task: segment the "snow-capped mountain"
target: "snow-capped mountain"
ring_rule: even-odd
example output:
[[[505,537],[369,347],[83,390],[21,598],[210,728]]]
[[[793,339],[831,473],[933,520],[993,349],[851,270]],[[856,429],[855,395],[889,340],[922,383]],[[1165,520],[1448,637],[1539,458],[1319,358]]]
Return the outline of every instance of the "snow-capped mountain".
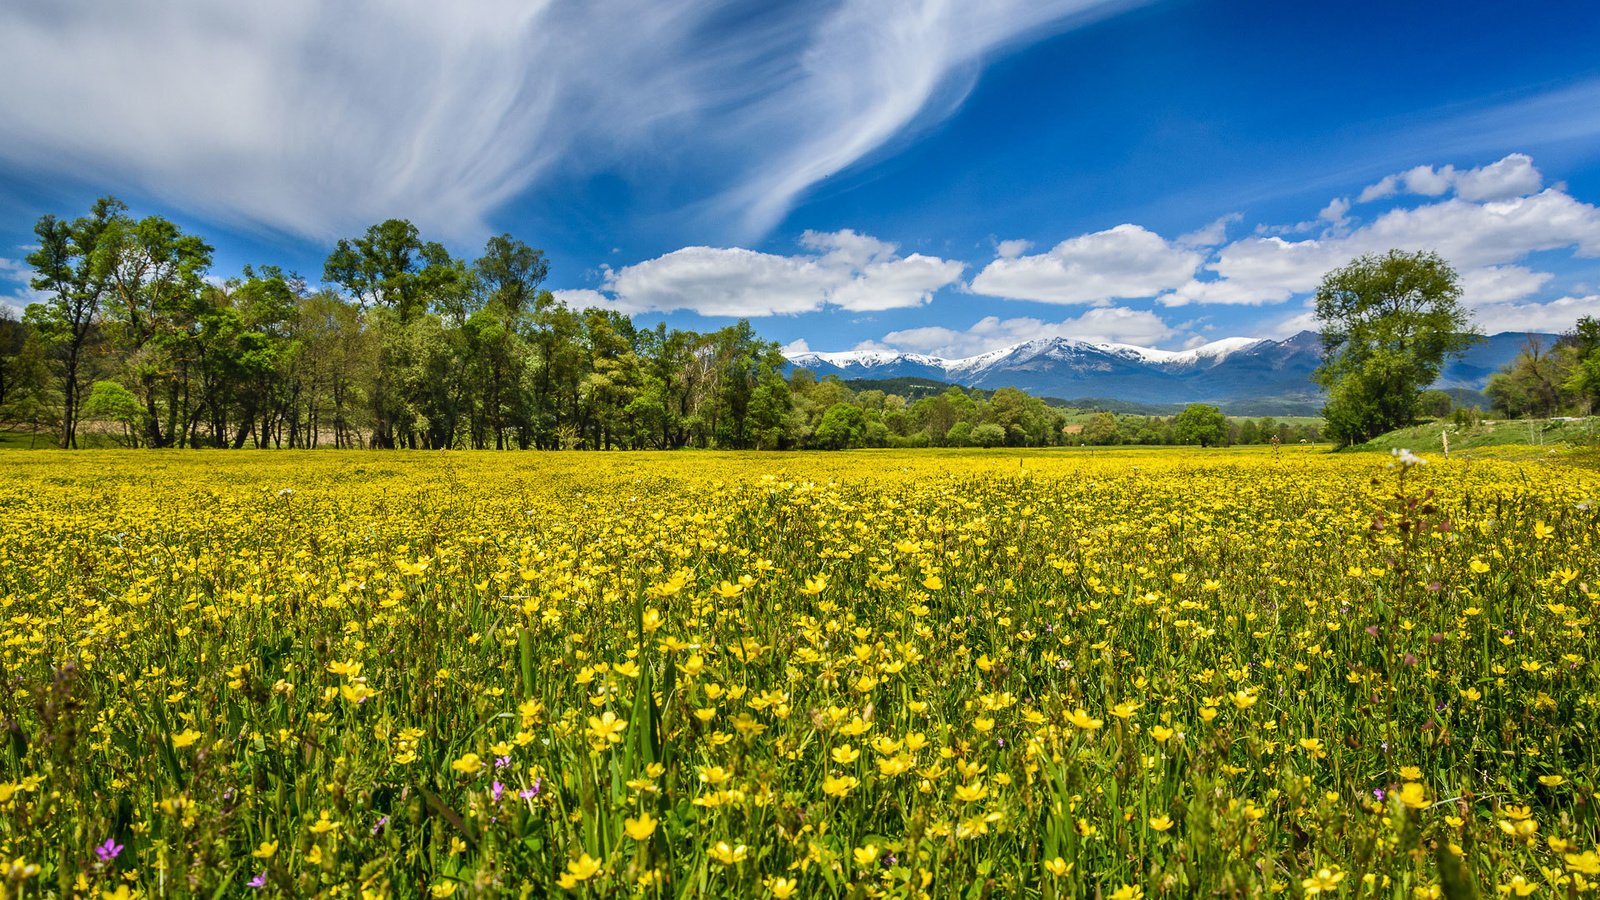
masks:
[[[797,353],[789,358],[790,366],[847,379],[879,379],[917,377],[981,388],[1016,387],[1037,395],[1072,399],[1092,397],[1148,403],[1278,404],[1286,413],[1321,404],[1320,390],[1310,379],[1322,356],[1319,335],[1307,330],[1286,339],[1227,338],[1187,350],[1171,351],[1121,344],[1093,343],[1062,337],[1033,340],[970,357],[953,359],[883,350]],[[1511,360],[1521,348],[1528,335],[1508,332],[1491,336],[1445,366],[1438,386],[1481,392],[1489,376]],[[1542,335],[1547,346],[1555,340],[1553,335]]]

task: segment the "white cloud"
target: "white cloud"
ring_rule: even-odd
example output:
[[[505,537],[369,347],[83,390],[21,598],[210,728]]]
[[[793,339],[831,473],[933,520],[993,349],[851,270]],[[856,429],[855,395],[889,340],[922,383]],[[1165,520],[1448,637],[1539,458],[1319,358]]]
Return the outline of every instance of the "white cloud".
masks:
[[[627,312],[690,310],[704,315],[750,317],[797,314],[832,306],[852,311],[876,311],[918,306],[929,302],[934,292],[957,282],[965,264],[920,254],[897,256],[895,245],[848,230],[833,233],[805,232],[800,242],[814,253],[784,256],[737,248],[688,247],[605,274],[604,293],[587,291],[587,305],[603,304]]]
[[[602,168],[649,155],[642,178],[692,183],[710,221],[727,216],[753,234],[775,223],[808,187],[854,163],[909,128],[948,115],[965,95],[986,57],[1129,5],[1121,0],[1002,0],[981,4],[870,0],[774,7],[759,17],[701,0],[508,0],[216,3],[209,0],[131,0],[107,5],[23,0],[0,5],[0,118],[8,124],[0,159],[29,172],[142,191],[186,212],[322,238],[351,232],[387,216],[407,215],[428,231],[477,235],[487,214],[562,167]]]
[[[1347,215],[1352,205],[1348,198],[1340,197],[1333,200],[1319,212],[1319,220],[1326,222],[1336,227],[1344,225],[1348,220]]]
[[[877,346],[950,358],[967,357],[1019,343],[1043,338],[1066,337],[1093,343],[1123,343],[1149,347],[1172,338],[1178,333],[1153,312],[1117,307],[1101,307],[1088,310],[1078,317],[1051,322],[1029,317],[1004,319],[994,316],[985,317],[964,330],[932,326],[895,331],[885,335]]]
[[[1276,237],[1250,237],[1225,246],[1204,268],[1213,278],[1193,280],[1158,299],[1168,306],[1192,303],[1272,304],[1314,289],[1325,273],[1364,253],[1381,253],[1391,249],[1437,252],[1459,271],[1475,279],[1471,286],[1502,291],[1527,285],[1539,275],[1524,270],[1473,274],[1473,270],[1514,264],[1534,252],[1571,248],[1578,256],[1600,256],[1600,209],[1551,188],[1530,196],[1479,203],[1453,198],[1416,207],[1391,209],[1369,224],[1347,232],[1294,241]]]
[[[975,293],[1002,298],[1061,304],[1107,305],[1114,299],[1148,297],[1179,286],[1189,279],[1204,258],[1200,253],[1178,247],[1138,225],[1124,224],[1108,230],[1069,238],[1043,254],[992,260],[970,285]]]
[[[1363,189],[1357,199],[1358,204],[1402,194],[1436,197],[1441,196],[1453,189],[1458,197],[1471,201],[1501,200],[1524,196],[1537,192],[1542,187],[1542,177],[1527,154],[1513,153],[1494,163],[1466,170],[1457,170],[1452,164],[1437,168],[1421,165],[1402,173],[1390,175]]]
[[[1489,334],[1509,331],[1520,332],[1558,333],[1570,329],[1581,316],[1600,316],[1600,293],[1581,297],[1568,296],[1544,303],[1502,303],[1479,307],[1473,312],[1481,330]]]
[[[805,339],[801,338],[792,341],[780,347],[780,353],[787,358],[792,358],[795,356],[811,352],[811,348]]]
[[[9,309],[19,319],[28,305],[43,301],[47,298],[44,292],[34,290],[30,284],[34,270],[25,262],[21,260],[0,257],[0,305]],[[27,246],[18,249],[35,249]]]
[[[1027,252],[1033,245],[1031,241],[1016,239],[999,242],[996,249],[997,257],[1004,259],[1014,259]]]
[[[1184,246],[1201,248],[1221,245],[1226,239],[1227,226],[1243,219],[1242,213],[1234,212],[1221,217],[1196,230],[1179,236],[1177,243]]]
[[[1464,304],[1470,307],[1480,307],[1520,300],[1535,294],[1554,277],[1551,273],[1534,271],[1522,266],[1507,265],[1503,266],[1489,266],[1460,272],[1460,278]]]
[[[1542,174],[1533,166],[1531,158],[1524,154],[1511,154],[1492,164],[1460,173],[1455,180],[1456,195],[1468,201],[1497,200],[1529,195],[1539,190],[1542,185]]]

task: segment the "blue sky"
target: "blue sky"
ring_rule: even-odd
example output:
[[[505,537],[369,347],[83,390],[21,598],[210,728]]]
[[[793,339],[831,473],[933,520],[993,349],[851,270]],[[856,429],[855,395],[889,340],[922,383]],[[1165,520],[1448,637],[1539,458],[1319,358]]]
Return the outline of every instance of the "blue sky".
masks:
[[[1310,325],[1305,299],[1322,273],[1365,251],[1436,248],[1461,271],[1468,301],[1485,330],[1560,330],[1600,308],[1600,9],[1589,2],[1297,4],[1215,0],[830,0],[826,2],[607,0],[217,4],[201,0],[137,0],[116,4],[19,0],[0,12],[0,303],[28,303],[22,258],[39,214],[77,215],[104,192],[205,235],[217,248],[218,277],[251,263],[279,263],[316,279],[331,242],[390,216],[409,218],[460,255],[472,256],[488,234],[509,231],[550,254],[552,287],[565,299],[700,329],[750,316],[761,334],[796,348],[889,347],[956,357],[1051,334],[1175,349],[1229,336],[1281,336]]]

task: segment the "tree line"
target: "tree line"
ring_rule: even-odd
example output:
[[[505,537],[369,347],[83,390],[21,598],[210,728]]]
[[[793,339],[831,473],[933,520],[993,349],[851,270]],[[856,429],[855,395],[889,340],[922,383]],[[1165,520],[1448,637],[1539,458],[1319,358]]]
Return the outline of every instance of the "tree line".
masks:
[[[1546,346],[1541,338],[1530,336],[1522,351],[1501,371],[1491,377],[1485,392],[1497,412],[1513,418],[1532,417],[1547,418],[1565,415],[1582,416],[1600,412],[1600,320],[1593,316],[1583,316],[1551,346]]]
[[[776,343],[759,339],[746,321],[709,333],[639,326],[615,310],[569,308],[541,287],[549,268],[543,252],[508,234],[490,238],[476,260],[459,259],[404,220],[388,220],[336,245],[327,258],[320,288],[276,266],[249,267],[228,280],[211,277],[213,247],[160,216],[134,217],[114,198],[102,198],[83,216],[69,220],[46,215],[36,223],[37,248],[26,257],[40,299],[16,317],[0,318],[0,419],[53,431],[62,447],[79,447],[86,422],[109,428],[125,443],[143,447],[593,448],[773,447],[798,445],[797,406]]]

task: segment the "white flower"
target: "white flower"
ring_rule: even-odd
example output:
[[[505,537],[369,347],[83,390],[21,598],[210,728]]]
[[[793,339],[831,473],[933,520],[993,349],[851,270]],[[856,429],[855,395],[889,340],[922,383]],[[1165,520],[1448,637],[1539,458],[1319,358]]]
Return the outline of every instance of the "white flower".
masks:
[[[1428,461],[1418,456],[1408,449],[1402,448],[1397,448],[1391,451],[1391,455],[1395,457],[1402,466],[1407,467],[1418,465],[1426,465]]]

